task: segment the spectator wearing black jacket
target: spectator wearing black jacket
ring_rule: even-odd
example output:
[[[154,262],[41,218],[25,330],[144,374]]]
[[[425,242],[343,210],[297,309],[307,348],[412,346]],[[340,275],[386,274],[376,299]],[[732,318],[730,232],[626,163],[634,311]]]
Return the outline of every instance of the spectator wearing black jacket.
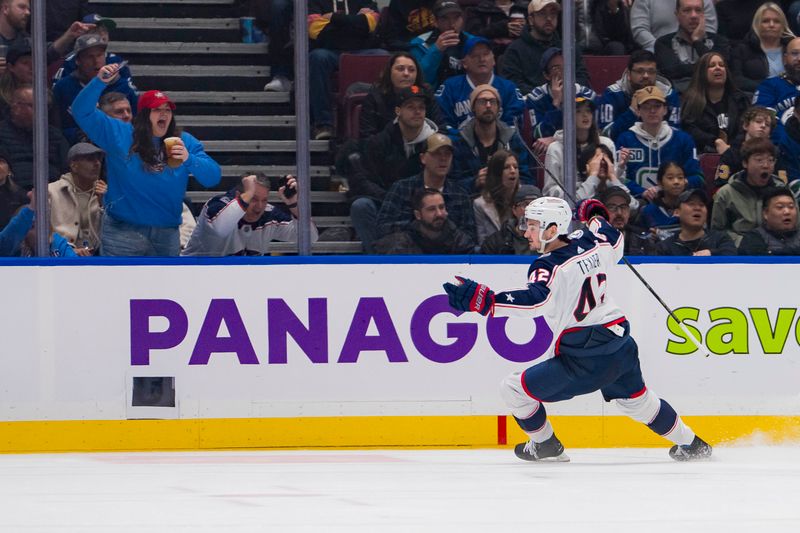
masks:
[[[483,242],[480,249],[480,254],[495,255],[532,255],[537,253],[530,249],[529,240],[524,236],[525,231],[520,229],[520,223],[524,216],[525,209],[531,201],[541,197],[541,190],[534,185],[521,184],[517,190],[513,199],[514,203],[511,208],[512,217],[504,222],[501,228],[487,237]]]
[[[723,153],[729,148],[732,141],[740,132],[740,119],[750,104],[750,100],[746,94],[738,90],[733,81],[725,59],[719,52],[711,52],[702,56],[697,63],[691,82],[684,95],[680,121],[682,129],[691,135],[694,140],[698,153]]]
[[[626,0],[593,0],[589,10],[590,28],[587,44],[587,53],[599,55],[626,55],[631,53],[636,47],[631,29],[630,18],[630,8]]]
[[[339,57],[343,51],[355,52],[376,53],[373,49],[377,43],[375,36],[379,17],[376,4],[371,0],[310,0],[308,8],[308,31],[312,50],[309,55],[309,75],[310,113],[314,130],[312,134],[316,140],[327,140],[333,137],[333,124],[331,75],[338,69]]]
[[[800,232],[798,228],[797,203],[791,191],[783,186],[766,190],[763,196],[763,220],[760,226],[744,235],[738,249],[739,255],[800,255]]]
[[[406,228],[388,235],[375,242],[374,246],[377,254],[468,254],[472,253],[474,244],[470,236],[456,226],[448,217],[444,196],[439,190],[430,188],[422,188],[414,192],[411,202],[415,219]]]
[[[668,239],[658,242],[656,246],[656,255],[675,256],[704,256],[737,255],[736,247],[733,241],[725,231],[706,229],[706,224],[708,216],[708,197],[703,189],[690,189],[681,194],[676,212],[680,222],[680,230]]]
[[[403,89],[414,85],[429,90],[424,81],[420,67],[413,55],[404,51],[400,51],[393,54],[377,80],[370,89],[362,103],[362,107],[359,117],[359,137],[363,139],[374,135],[382,131],[386,126],[397,118],[396,110],[398,103],[397,94]],[[426,117],[436,123],[440,128],[444,127],[445,119],[435,98],[431,98],[426,101]]]
[[[719,188],[728,183],[729,178],[743,169],[742,164],[741,149],[744,142],[753,138],[770,138],[771,132],[775,130],[777,122],[774,112],[764,107],[758,106],[751,106],[742,115],[741,132],[733,140],[730,147],[723,153],[718,164],[715,176],[715,187]],[[776,168],[780,172],[783,168],[779,162]]]
[[[4,228],[19,208],[29,202],[26,192],[22,189],[14,182],[10,156],[4,151],[0,150],[0,229]]]
[[[492,44],[492,49],[496,57],[500,57],[512,41],[520,36],[524,30],[528,1],[522,0],[481,0],[478,4],[467,9],[466,14],[465,30],[469,33],[489,39]]]
[[[731,49],[731,69],[737,86],[742,90],[753,94],[761,82],[768,78],[780,75],[784,70],[782,54],[782,49],[789,41],[795,37],[788,25],[785,15],[778,5],[772,2],[767,2],[757,9],[754,16],[749,19],[752,23],[752,27],[741,42]]]
[[[678,21],[678,31],[667,34],[656,40],[654,52],[659,70],[670,79],[679,92],[684,92],[688,86],[696,63],[700,57],[711,51],[719,51],[727,60],[729,49],[728,41],[723,36],[712,33],[706,31],[705,17],[703,0],[678,0],[675,14]]]

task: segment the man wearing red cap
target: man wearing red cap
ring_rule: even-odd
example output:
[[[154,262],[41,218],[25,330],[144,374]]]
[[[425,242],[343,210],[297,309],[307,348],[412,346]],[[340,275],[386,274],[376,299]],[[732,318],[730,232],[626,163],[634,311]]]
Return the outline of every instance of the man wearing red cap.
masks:
[[[206,187],[216,186],[222,174],[219,165],[204,152],[202,144],[190,134],[178,132],[173,115],[175,104],[162,91],[149,91],[139,96],[138,112],[131,125],[110,117],[97,108],[97,100],[107,84],[112,83],[119,70],[119,64],[103,66],[96,77],[83,89],[73,103],[72,112],[77,123],[95,144],[106,151],[108,171],[108,191],[105,198],[105,211],[101,236],[101,254],[121,256],[177,256],[180,250],[179,229],[181,222],[182,203],[190,174]],[[164,140],[173,137],[178,138],[168,153]]]

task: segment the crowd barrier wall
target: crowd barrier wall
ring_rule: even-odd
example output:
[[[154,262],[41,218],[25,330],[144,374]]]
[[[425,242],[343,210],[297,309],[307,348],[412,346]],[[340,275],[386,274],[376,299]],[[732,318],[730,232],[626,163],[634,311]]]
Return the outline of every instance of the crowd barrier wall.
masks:
[[[500,400],[499,383],[504,376],[541,361],[552,347],[554,335],[542,318],[488,318],[450,310],[441,284],[460,274],[498,289],[524,286],[529,259],[473,257],[435,258],[280,258],[220,260],[2,260],[0,270],[5,280],[0,367],[0,452],[355,446],[505,446],[524,439]],[[795,440],[800,436],[800,292],[796,279],[800,266],[795,260],[690,258],[668,264],[655,258],[632,258],[638,269],[682,319],[704,339],[713,356],[703,357],[626,266],[620,264],[609,274],[608,293],[622,307],[632,326],[648,387],[669,401],[707,440],[716,443],[746,439]],[[594,394],[546,407],[566,446],[655,446],[668,444]],[[138,390],[158,382],[164,390]]]

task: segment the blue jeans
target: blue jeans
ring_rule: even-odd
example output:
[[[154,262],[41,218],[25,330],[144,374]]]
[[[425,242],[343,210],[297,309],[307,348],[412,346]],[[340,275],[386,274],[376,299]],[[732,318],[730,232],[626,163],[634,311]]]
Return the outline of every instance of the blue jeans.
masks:
[[[332,102],[333,92],[331,81],[331,76],[338,68],[341,51],[322,48],[318,48],[311,51],[309,55],[309,95],[310,113],[312,125],[316,127],[325,126],[333,126]],[[349,51],[347,53],[363,55],[388,55],[387,50],[377,49],[365,49],[363,50]],[[340,88],[342,92],[348,88]]]
[[[118,220],[106,213],[103,217],[103,222],[101,232],[101,256],[178,256],[180,252],[180,236],[178,227],[158,227],[137,225]]]
[[[360,197],[353,201],[350,210],[351,223],[362,243],[363,248],[366,253],[374,253],[373,246],[374,241],[378,239],[379,235],[377,229],[377,221],[380,204],[372,198],[364,197]]]

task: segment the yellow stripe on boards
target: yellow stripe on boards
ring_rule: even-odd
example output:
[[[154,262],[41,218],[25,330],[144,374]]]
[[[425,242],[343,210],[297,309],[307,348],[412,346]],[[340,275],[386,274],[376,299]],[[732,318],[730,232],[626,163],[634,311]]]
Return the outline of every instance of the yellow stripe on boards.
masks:
[[[110,421],[40,421],[0,422],[0,453],[183,450],[289,448],[430,447],[497,447],[498,421],[496,416],[453,416],[449,417],[358,417],[235,419],[136,420]],[[577,416],[553,416],[551,420],[558,436],[568,448],[597,447],[660,447],[669,445],[668,441],[652,433],[644,426],[625,417]],[[735,442],[767,444],[800,442],[800,416],[695,416],[683,418],[703,438],[713,444]],[[526,437],[509,416],[507,423],[507,447],[523,441]]]

